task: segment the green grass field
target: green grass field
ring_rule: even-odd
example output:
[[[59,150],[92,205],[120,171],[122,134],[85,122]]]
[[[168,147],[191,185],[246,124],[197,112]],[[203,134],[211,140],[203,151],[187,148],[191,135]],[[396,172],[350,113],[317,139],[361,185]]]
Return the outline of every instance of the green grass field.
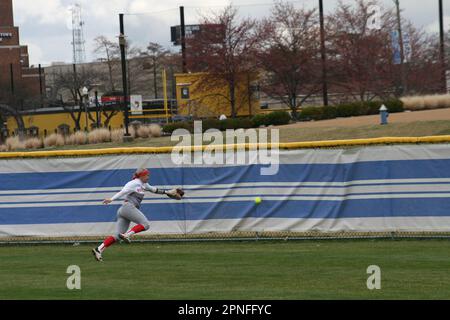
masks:
[[[369,125],[345,127],[328,127],[306,128],[299,125],[299,127],[278,127],[280,131],[280,142],[291,142],[314,141],[349,139],[375,138],[388,136],[393,137],[413,137],[439,135],[450,135],[450,122],[446,120],[438,120],[436,121],[419,121],[407,123],[393,123],[384,126],[376,125]],[[143,139],[143,138],[136,139],[131,142],[113,143],[114,142],[106,143],[83,145],[70,145],[59,147],[50,147],[38,150],[67,150],[90,149],[105,148],[128,147],[153,147],[172,146],[176,145],[179,141],[171,141],[170,135],[164,137]],[[37,151],[29,149],[19,151]],[[208,140],[206,144],[211,143]]]
[[[347,240],[343,241],[292,241],[157,243],[140,243],[116,245],[104,253],[104,263],[95,262],[91,254],[89,245],[64,245],[0,246],[0,299],[204,299],[450,299],[450,240]],[[67,276],[66,271],[69,265],[78,265],[81,269],[81,290],[67,290],[66,285]],[[378,265],[381,269],[381,290],[367,290],[366,283],[368,276],[366,270],[369,265]]]

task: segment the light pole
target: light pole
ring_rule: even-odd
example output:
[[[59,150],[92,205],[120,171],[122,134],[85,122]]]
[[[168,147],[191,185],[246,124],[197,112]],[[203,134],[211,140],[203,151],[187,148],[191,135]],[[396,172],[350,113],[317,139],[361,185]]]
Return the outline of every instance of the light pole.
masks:
[[[181,37],[182,57],[182,71],[183,73],[187,73],[186,51],[186,36],[185,21],[184,6],[180,6],[180,29]]]
[[[445,38],[444,23],[443,2],[442,0],[439,0],[439,17],[440,49],[440,62],[442,70],[441,71],[441,75],[442,87],[444,92],[447,92],[446,75],[446,68],[445,47]]]
[[[128,108],[129,108],[128,104],[129,100],[128,95],[127,72],[126,59],[126,55],[125,51],[126,47],[126,41],[124,29],[124,14],[119,14],[120,29],[119,42],[120,49],[121,55],[122,79],[123,91],[123,99],[124,117],[125,135],[124,135],[126,139],[131,137],[128,127],[129,125],[129,115]]]
[[[402,94],[406,93],[407,89],[406,79],[405,60],[404,47],[403,34],[401,22],[401,12],[400,7],[399,0],[394,0],[396,7],[397,24],[399,37],[400,57],[401,78],[402,88],[401,92]]]
[[[96,123],[97,121],[96,127],[99,128],[100,128],[99,110],[99,109],[98,92],[99,91],[95,91],[95,97],[96,113]]]
[[[85,130],[87,133],[88,129],[88,110],[87,106],[88,102],[88,95],[89,91],[87,87],[83,87],[82,90],[82,95],[84,100],[85,118]]]
[[[328,94],[327,75],[326,58],[325,37],[324,14],[323,0],[319,0],[319,5],[320,27],[320,35],[321,49],[322,71],[322,84],[323,104],[328,107]]]

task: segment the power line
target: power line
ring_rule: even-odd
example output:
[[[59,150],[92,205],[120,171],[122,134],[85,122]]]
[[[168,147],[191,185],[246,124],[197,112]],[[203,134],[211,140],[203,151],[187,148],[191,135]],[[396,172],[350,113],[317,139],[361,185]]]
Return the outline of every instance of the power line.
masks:
[[[152,15],[159,14],[171,11],[175,11],[179,10],[178,6],[177,8],[166,9],[164,10],[148,12],[132,13],[124,13],[125,16],[142,15]]]
[[[236,5],[231,3],[232,7],[245,7],[264,6],[272,6],[276,3],[272,2],[270,3],[264,2],[266,3],[253,3]],[[185,6],[185,8],[195,9],[206,8],[218,8],[225,7],[228,5],[217,5],[213,6]],[[304,3],[308,1],[309,0],[301,0],[299,1],[283,1],[286,3],[293,3],[291,4],[298,3]]]
[[[128,12],[130,13],[124,13],[124,15],[152,15],[177,10],[179,10],[178,6],[177,8],[173,8],[157,11],[144,12],[136,13]],[[236,4],[231,4],[232,7],[240,8],[243,7],[247,7],[268,6],[272,6],[276,3],[272,2],[270,3],[266,2],[263,2],[265,3],[254,3],[235,5]],[[206,5],[204,6],[184,6],[185,8],[190,9],[198,9],[219,8],[223,8],[227,6],[228,5]],[[299,3],[305,3],[311,0],[298,0],[296,1],[285,1],[286,3],[290,3],[294,4]]]

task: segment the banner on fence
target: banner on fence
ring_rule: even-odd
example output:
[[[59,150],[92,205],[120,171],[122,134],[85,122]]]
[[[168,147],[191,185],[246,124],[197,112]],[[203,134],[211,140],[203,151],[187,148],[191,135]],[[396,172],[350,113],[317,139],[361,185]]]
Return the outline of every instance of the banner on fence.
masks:
[[[274,175],[261,175],[261,165],[174,165],[169,154],[112,155],[106,156],[38,159],[16,159],[0,160],[0,236],[35,236],[54,237],[103,235],[113,233],[116,213],[122,202],[118,201],[104,206],[102,200],[110,197],[129,181],[136,168],[147,167],[151,169],[150,184],[164,188],[183,187],[187,195],[183,201],[172,200],[163,195],[148,194],[143,203],[142,210],[151,222],[150,234],[182,234],[241,231],[268,231],[377,232],[401,231],[424,232],[450,232],[450,147],[446,144],[428,145],[403,145],[333,149],[280,151],[278,173]],[[256,196],[262,199],[260,204],[255,203]]]

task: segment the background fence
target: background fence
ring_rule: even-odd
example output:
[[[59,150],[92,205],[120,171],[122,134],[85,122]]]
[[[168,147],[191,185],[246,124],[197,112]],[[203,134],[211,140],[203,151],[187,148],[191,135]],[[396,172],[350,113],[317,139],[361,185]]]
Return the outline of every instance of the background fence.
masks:
[[[150,184],[163,188],[182,187],[186,190],[186,199],[175,201],[161,195],[148,195],[143,202],[142,210],[151,222],[151,228],[137,239],[156,240],[303,238],[402,237],[444,237],[450,234],[450,149],[448,144],[423,144],[419,145],[401,145],[361,146],[349,148],[284,150],[279,152],[279,167],[276,175],[261,175],[261,168],[269,166],[264,164],[226,165],[174,165],[169,153],[149,153],[135,154],[132,148],[129,154],[78,156],[74,150],[72,157],[28,158],[0,158],[0,241],[54,241],[61,242],[94,241],[114,232],[114,222],[120,200],[108,206],[100,204],[102,200],[113,195],[128,181],[137,167],[148,167],[151,171]],[[262,201],[258,206],[253,200],[261,196]]]

